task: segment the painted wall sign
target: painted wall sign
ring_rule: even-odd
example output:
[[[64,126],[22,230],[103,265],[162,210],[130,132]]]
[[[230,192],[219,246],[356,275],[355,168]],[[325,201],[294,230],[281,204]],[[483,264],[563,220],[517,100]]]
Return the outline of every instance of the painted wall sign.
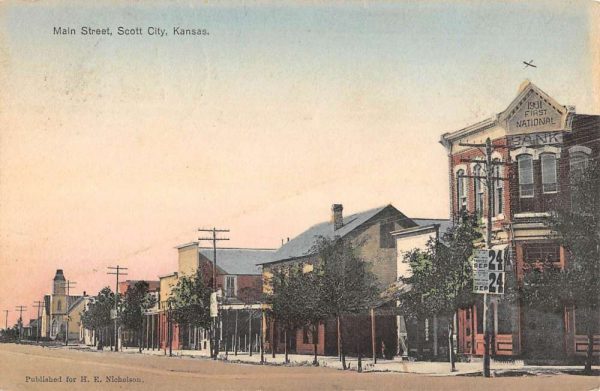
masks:
[[[516,148],[524,146],[535,146],[544,145],[561,144],[563,141],[563,132],[539,132],[535,133],[516,135],[510,135],[507,137],[509,148]]]
[[[512,133],[522,133],[534,131],[558,130],[563,128],[563,113],[553,106],[545,99],[536,93],[532,91],[524,102],[519,107],[513,115],[509,118],[508,123],[509,128]]]

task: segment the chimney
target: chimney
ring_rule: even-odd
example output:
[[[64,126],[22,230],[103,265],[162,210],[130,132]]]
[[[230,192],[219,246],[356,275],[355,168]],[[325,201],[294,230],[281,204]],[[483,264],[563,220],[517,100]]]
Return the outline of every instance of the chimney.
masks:
[[[334,231],[340,229],[343,225],[343,215],[342,213],[343,209],[343,205],[341,204],[333,204],[331,208],[332,212],[331,219],[332,224],[333,222]]]

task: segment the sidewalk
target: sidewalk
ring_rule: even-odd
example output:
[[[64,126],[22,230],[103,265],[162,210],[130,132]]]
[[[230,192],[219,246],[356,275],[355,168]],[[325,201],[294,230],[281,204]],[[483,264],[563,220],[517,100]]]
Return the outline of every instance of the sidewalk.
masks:
[[[435,376],[476,376],[482,373],[482,362],[456,362],[456,372],[451,372],[450,364],[445,362],[387,360],[378,359],[375,365],[370,358],[362,358],[362,372],[385,372],[408,373]],[[525,365],[521,359],[513,362],[500,362],[492,360],[491,365],[491,372],[496,375],[548,375],[582,370],[583,366],[539,366]],[[263,365],[312,366],[313,356],[308,355],[289,354],[289,364],[284,363],[285,354],[277,354],[274,359],[271,353],[266,353],[264,357],[265,361]],[[252,357],[246,352],[238,352],[237,356],[231,351],[227,355],[222,351],[219,355],[219,360],[227,362],[254,365],[260,365],[260,353],[253,352]],[[209,350],[173,350],[173,357],[195,359],[210,359]],[[318,356],[319,366],[342,370],[342,364],[337,357],[325,356]],[[163,356],[168,356],[168,350],[160,349],[156,350],[143,350],[143,354]],[[350,370],[357,371],[357,357],[346,357],[346,363]],[[123,348],[121,354],[139,354],[139,348]],[[87,349],[95,351],[93,347],[82,345],[68,346],[73,349]],[[600,366],[593,366],[594,371],[600,370]],[[103,352],[110,351],[106,347]]]

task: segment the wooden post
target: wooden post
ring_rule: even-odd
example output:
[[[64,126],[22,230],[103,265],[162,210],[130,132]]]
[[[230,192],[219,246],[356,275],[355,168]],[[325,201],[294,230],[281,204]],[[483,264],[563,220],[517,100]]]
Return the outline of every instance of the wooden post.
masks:
[[[340,320],[339,316],[336,317],[337,325],[337,345],[338,357],[340,361],[341,359],[341,345],[340,336],[341,338],[340,329]]]
[[[371,322],[371,335],[372,343],[373,363],[376,364],[377,362],[376,341],[376,333],[375,326],[376,328],[375,321],[374,308],[370,308]]]
[[[235,325],[234,332],[235,348],[234,355],[237,356],[238,350],[238,343],[239,345],[238,338],[238,316],[239,310],[235,310]]]

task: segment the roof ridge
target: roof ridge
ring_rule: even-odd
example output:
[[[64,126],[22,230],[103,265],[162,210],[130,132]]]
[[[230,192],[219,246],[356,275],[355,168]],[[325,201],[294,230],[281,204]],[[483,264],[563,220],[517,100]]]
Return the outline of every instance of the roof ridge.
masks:
[[[260,248],[240,247],[217,247],[217,250],[248,250],[269,251],[274,251],[278,249],[274,248]],[[204,249],[213,249],[213,247],[205,246],[200,246],[197,248]]]

